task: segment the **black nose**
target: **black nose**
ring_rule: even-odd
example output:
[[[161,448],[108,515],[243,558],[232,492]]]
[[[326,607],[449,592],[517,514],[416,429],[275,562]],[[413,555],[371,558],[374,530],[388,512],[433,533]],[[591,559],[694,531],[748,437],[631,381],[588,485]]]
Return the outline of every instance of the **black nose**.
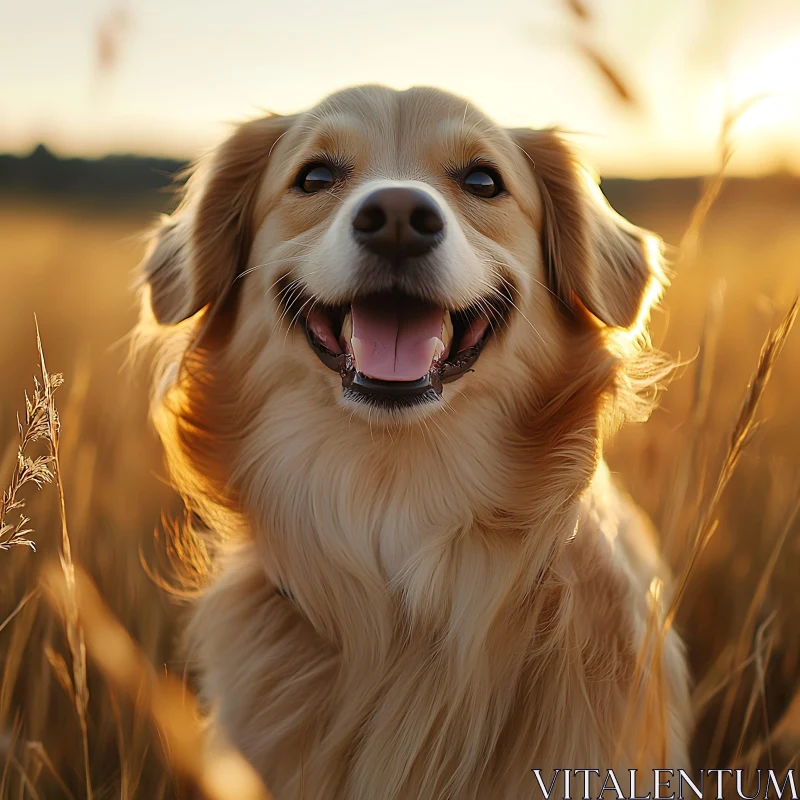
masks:
[[[373,252],[394,262],[426,254],[437,245],[443,236],[444,220],[441,211],[435,201],[425,191],[410,187],[386,187],[372,192],[362,200],[356,210],[352,223],[354,238],[363,246]]]

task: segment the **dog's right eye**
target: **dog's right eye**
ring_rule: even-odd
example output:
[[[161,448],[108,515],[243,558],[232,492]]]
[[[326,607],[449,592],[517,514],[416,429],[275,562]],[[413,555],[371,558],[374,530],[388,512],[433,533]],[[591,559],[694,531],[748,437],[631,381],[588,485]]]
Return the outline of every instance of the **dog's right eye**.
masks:
[[[298,175],[294,185],[306,193],[315,193],[328,188],[334,183],[334,176],[330,168],[322,164],[312,164],[303,168]]]

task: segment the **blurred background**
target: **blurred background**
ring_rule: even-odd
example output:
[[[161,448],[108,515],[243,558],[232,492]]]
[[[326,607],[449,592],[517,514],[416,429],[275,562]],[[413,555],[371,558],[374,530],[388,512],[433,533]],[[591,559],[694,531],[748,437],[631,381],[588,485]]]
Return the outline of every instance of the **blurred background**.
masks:
[[[425,0],[375,5],[367,0],[195,3],[184,0],[84,0],[70,4],[44,0],[2,5],[0,80],[0,489],[12,479],[17,456],[17,419],[38,368],[33,314],[37,315],[49,368],[66,376],[56,396],[62,420],[61,460],[73,552],[159,672],[184,677],[191,668],[174,647],[182,626],[183,605],[160,585],[176,549],[170,521],[181,521],[181,504],[168,487],[160,454],[146,421],[146,379],[127,363],[127,336],[137,318],[132,271],[143,251],[141,235],[159,214],[174,207],[173,176],[225,137],[232,123],[268,111],[293,112],[350,83],[432,84],[468,97],[504,126],[558,126],[602,179],[602,188],[618,212],[666,239],[676,275],[653,324],[655,343],[683,364],[650,423],[625,428],[608,448],[611,467],[661,529],[666,556],[680,572],[713,489],[764,338],[785,313],[800,288],[800,4],[794,0]],[[690,578],[677,620],[692,662],[698,725],[692,750],[695,766],[796,767],[800,750],[800,542],[796,508],[800,485],[800,332],[790,336],[766,389],[754,432],[718,508],[719,525]],[[0,797],[82,797],[88,794],[72,657],[59,620],[52,615],[37,582],[41,566],[58,555],[61,532],[56,492],[29,484],[22,490],[37,552],[24,545],[0,549],[0,759]],[[86,735],[91,791],[95,797],[173,797],[186,795],[143,711],[107,686],[89,664]]]

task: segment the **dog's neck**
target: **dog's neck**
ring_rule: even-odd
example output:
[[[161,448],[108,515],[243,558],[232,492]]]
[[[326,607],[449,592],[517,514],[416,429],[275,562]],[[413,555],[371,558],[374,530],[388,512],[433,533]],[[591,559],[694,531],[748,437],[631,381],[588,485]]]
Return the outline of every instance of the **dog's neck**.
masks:
[[[411,630],[467,649],[483,642],[499,618],[540,593],[551,594],[562,581],[552,570],[566,542],[574,535],[582,492],[589,483],[597,462],[597,434],[592,425],[560,434],[551,430],[539,443],[519,430],[509,437],[508,419],[497,418],[497,430],[452,424],[401,431],[319,428],[319,439],[283,424],[274,428],[276,461],[266,459],[247,492],[251,524],[270,579],[287,592],[315,627],[355,656],[378,659]]]

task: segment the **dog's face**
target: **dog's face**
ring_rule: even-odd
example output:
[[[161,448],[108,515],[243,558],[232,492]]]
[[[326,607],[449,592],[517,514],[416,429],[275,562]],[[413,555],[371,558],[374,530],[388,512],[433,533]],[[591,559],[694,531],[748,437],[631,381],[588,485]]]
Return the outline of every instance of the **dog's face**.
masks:
[[[340,91],[309,112],[291,117],[271,117],[241,126],[193,180],[182,208],[165,224],[145,264],[153,313],[160,324],[173,325],[203,310],[207,319],[234,304],[234,347],[251,384],[274,383],[276,372],[302,374],[314,406],[324,403],[344,410],[343,420],[361,417],[373,424],[408,425],[455,404],[459,395],[495,395],[499,409],[517,394],[543,393],[557,384],[561,368],[583,335],[600,342],[602,329],[635,328],[662,281],[652,240],[614,215],[553,132],[505,131],[461,99],[429,88],[398,92],[376,86]]]

